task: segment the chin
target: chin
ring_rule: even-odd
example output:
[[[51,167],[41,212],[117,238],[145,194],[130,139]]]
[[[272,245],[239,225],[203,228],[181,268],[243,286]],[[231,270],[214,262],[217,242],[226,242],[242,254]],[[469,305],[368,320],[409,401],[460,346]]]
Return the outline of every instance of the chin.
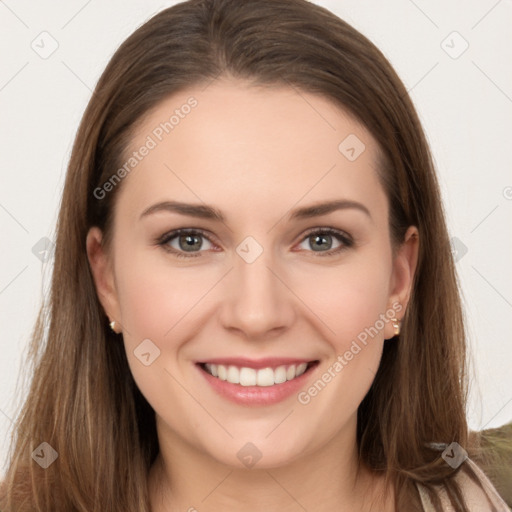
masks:
[[[259,436],[244,436],[243,440],[232,439],[229,443],[218,444],[218,447],[223,447],[222,452],[217,449],[210,452],[212,457],[222,464],[239,469],[244,468],[249,470],[262,469],[268,469],[284,467],[297,460],[304,455],[304,451],[293,438],[288,438],[287,443],[281,438],[276,438],[271,441],[266,437],[267,433]]]

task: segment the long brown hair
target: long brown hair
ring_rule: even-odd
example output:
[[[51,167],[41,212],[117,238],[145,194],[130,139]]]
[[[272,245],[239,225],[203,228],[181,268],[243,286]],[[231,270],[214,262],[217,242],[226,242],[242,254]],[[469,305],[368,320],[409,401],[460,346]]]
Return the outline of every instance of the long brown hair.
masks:
[[[432,442],[457,443],[469,450],[466,417],[466,344],[459,290],[435,172],[428,144],[408,92],[386,58],[367,38],[326,9],[303,0],[189,0],[162,11],[136,30],[117,50],[99,80],[79,126],[68,168],[57,225],[54,267],[47,307],[43,304],[32,337],[29,355],[34,367],[31,386],[12,435],[10,460],[1,503],[2,512],[19,511],[89,512],[150,511],[146,476],[159,450],[153,411],[134,383],[122,344],[117,342],[98,299],[86,254],[85,239],[90,226],[101,227],[107,248],[112,232],[112,214],[122,182],[100,200],[95,193],[120,166],[138,122],[159,102],[175,92],[227,75],[261,85],[289,85],[303,91],[322,95],[360,120],[380,144],[379,174],[390,204],[390,227],[394,249],[402,242],[408,225],[419,229],[419,258],[412,293],[399,338],[386,343],[378,375],[358,411],[358,438],[360,457],[370,468],[383,472],[395,488],[397,503],[415,496],[415,481],[433,490],[433,484],[445,484],[456,511],[467,511],[461,492],[453,477],[456,472],[428,444]],[[32,460],[32,452],[45,441],[59,454],[54,463],[44,470]],[[440,503],[433,491],[432,500],[439,509]]]

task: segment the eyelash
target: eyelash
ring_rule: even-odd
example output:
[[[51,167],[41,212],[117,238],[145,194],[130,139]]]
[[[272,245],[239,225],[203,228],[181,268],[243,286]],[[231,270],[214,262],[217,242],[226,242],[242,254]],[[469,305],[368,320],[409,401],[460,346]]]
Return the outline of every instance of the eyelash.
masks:
[[[162,247],[166,252],[170,253],[179,258],[191,258],[201,256],[201,251],[194,253],[186,253],[182,251],[178,251],[167,245],[173,239],[180,235],[186,234],[191,235],[200,235],[205,238],[213,244],[213,243],[203,230],[194,228],[184,228],[174,230],[163,235],[156,240],[156,244]],[[340,247],[326,251],[308,251],[311,252],[316,252],[315,256],[334,256],[347,249],[353,246],[354,242],[350,236],[342,231],[326,227],[328,228],[314,228],[308,231],[301,240],[300,243],[304,242],[307,238],[317,234],[325,234],[333,236],[342,244]]]

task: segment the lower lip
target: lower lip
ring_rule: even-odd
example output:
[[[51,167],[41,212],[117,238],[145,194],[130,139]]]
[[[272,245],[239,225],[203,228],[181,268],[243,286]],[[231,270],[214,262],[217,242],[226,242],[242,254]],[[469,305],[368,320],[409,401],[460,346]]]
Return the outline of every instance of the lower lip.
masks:
[[[299,392],[300,388],[303,387],[318,365],[317,361],[301,375],[289,381],[271,386],[244,386],[221,380],[211,375],[197,364],[196,365],[199,371],[218,394],[240,405],[255,406],[272,405],[280,402]]]

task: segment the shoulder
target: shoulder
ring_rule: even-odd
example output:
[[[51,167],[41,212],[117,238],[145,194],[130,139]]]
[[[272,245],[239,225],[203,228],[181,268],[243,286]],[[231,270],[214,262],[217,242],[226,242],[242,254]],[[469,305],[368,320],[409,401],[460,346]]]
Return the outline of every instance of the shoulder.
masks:
[[[476,483],[470,475],[468,471],[459,471],[456,477],[464,497],[470,510],[474,510],[491,511],[496,510],[500,512],[510,512],[509,508],[489,479],[478,465],[470,459],[466,459],[465,466],[470,469],[477,478]]]
[[[510,512],[510,509],[500,496],[493,485],[480,468],[468,458],[463,465],[467,466],[458,471],[454,478],[460,489],[465,501],[466,505],[471,512]],[[443,512],[456,512],[456,510],[452,505],[444,486],[438,486],[436,494],[437,494],[442,504]],[[430,512],[435,510],[426,490],[421,484],[417,484],[424,511]]]

